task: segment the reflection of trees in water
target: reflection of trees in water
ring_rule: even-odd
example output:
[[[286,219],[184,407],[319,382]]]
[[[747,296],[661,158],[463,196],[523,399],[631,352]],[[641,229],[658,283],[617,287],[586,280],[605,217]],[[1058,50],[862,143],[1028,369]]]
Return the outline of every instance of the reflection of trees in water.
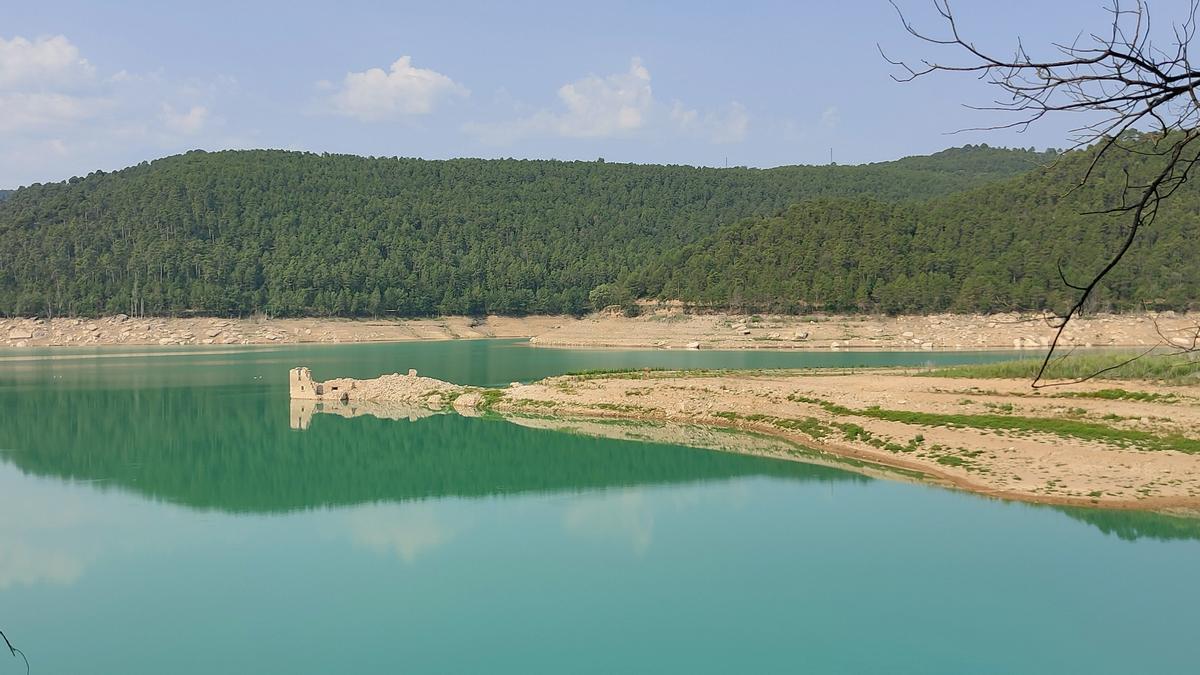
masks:
[[[5,458],[26,472],[66,479],[95,481],[183,505],[232,511],[281,511],[375,501],[395,501],[452,496],[476,496],[699,481],[758,475],[822,481],[863,481],[861,476],[827,468],[650,443],[601,439],[446,415],[399,423],[370,417],[343,419],[328,414],[316,417],[307,431],[290,430],[287,397],[265,397],[258,389],[170,388],[146,390],[90,391],[49,390],[25,395],[0,395],[0,405],[10,414],[0,429],[0,448],[10,449]]]
[[[1200,540],[1200,517],[1180,517],[1155,513],[1111,511],[1077,508],[1061,508],[1062,511],[1072,518],[1092,525],[1106,534],[1128,541],[1146,538],[1163,541],[1176,540]]]
[[[315,416],[308,431],[292,431],[286,397],[268,397],[253,388],[180,388],[105,391],[47,390],[32,394],[0,393],[6,421],[0,427],[0,455],[27,473],[64,479],[93,481],[177,504],[238,512],[271,512],[381,501],[399,501],[452,496],[480,496],[528,492],[548,492],[727,479],[742,476],[772,476],[801,481],[867,481],[863,476],[824,467],[659,444],[596,438],[444,414],[404,423],[364,416],[348,420],[332,415]],[[1065,515],[1123,539],[1200,540],[1200,520],[1155,514],[1058,507]]]

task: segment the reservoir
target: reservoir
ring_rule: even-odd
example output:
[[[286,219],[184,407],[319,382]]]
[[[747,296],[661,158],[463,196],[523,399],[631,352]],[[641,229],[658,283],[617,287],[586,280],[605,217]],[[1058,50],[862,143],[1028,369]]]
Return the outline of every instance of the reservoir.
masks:
[[[289,424],[288,368],[308,365],[316,378],[373,376],[409,370],[462,384],[496,386],[574,371],[617,368],[794,368],[946,365],[1011,358],[1011,353],[536,350],[511,339],[383,344],[186,349],[8,350],[0,355],[0,627],[28,656],[34,673],[591,673],[644,672],[1047,673],[1190,672],[1200,660],[1195,618],[1200,602],[1200,521],[1155,514],[1049,507],[999,501],[925,485],[872,478],[834,468],[633,440],[611,440],[448,414],[397,420],[316,414],[304,431]],[[24,672],[24,665],[0,651],[0,674]]]

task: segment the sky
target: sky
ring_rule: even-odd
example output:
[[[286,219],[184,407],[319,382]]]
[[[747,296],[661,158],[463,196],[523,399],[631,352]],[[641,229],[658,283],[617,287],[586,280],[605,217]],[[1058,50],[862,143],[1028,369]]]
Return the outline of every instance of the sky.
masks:
[[[1076,120],[1056,117],[1024,132],[954,132],[1012,120],[998,113],[970,110],[963,104],[987,104],[997,93],[971,76],[942,74],[915,82],[896,83],[879,47],[895,58],[954,60],[955,53],[909,37],[888,0],[689,2],[630,1],[386,2],[266,2],[210,0],[202,3],[72,0],[14,2],[0,10],[0,189],[64,179],[99,169],[112,170],[192,149],[274,148],[374,156],[555,158],[714,166],[820,164],[884,161],[970,143],[1027,147],[1063,147]],[[953,4],[963,32],[982,47],[1009,54],[1019,38],[1037,55],[1049,44],[1108,26],[1104,0],[959,0]],[[929,0],[896,0],[913,24],[938,31]],[[1184,0],[1150,0],[1157,21],[1165,25]]]

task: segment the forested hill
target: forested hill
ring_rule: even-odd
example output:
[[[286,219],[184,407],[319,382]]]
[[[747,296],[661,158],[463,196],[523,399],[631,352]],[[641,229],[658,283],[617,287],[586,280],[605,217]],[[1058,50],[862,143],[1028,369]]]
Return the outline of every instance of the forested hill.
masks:
[[[1078,296],[1058,275],[1061,260],[1066,279],[1080,285],[1090,280],[1114,254],[1127,233],[1128,215],[1099,216],[1081,214],[1118,204],[1128,169],[1134,185],[1146,183],[1149,155],[1123,154],[1101,163],[1085,187],[1074,189],[1092,157],[1089,151],[1066,153],[1050,168],[967,191],[922,202],[895,203],[871,199],[819,198],[802,201],[779,214],[730,223],[694,244],[669,253],[624,278],[618,294],[680,299],[701,305],[753,311],[799,312],[808,310],[912,312],[1062,309]],[[1163,204],[1153,226],[1143,229],[1132,248],[1098,291],[1092,309],[1193,309],[1200,305],[1200,241],[1195,232],[1200,208],[1200,184],[1188,183]]]
[[[0,204],[0,312],[11,314],[195,313],[212,314],[423,315],[441,313],[577,313],[589,309],[589,293],[598,286],[638,273],[667,254],[747,217],[774,215],[792,204],[819,197],[900,202],[941,197],[1016,175],[1050,159],[1048,154],[974,146],[874,165],[727,169],[558,161],[388,159],[273,151],[192,152],[119,171],[20,189]]]
[[[9,190],[0,190],[0,201],[4,201],[11,193],[13,191]]]

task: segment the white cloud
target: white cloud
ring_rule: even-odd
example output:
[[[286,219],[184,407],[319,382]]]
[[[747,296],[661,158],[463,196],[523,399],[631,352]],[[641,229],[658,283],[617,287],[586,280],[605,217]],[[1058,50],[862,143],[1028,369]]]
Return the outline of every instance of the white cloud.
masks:
[[[102,73],[80,54],[79,49],[65,36],[33,39],[0,37],[0,186],[11,187],[36,181],[59,180],[99,168],[112,169],[144,159],[198,147],[228,147],[232,142],[222,134],[224,120],[214,115],[214,104],[238,87],[236,81],[226,77],[175,81],[162,71],[132,72],[120,69]]]
[[[838,108],[835,106],[829,106],[821,113],[820,123],[821,127],[827,130],[833,130],[840,124],[840,116]]]
[[[405,116],[429,114],[441,100],[448,96],[465,96],[469,94],[468,90],[445,75],[429,69],[416,68],[412,65],[410,56],[403,56],[390,66],[389,72],[380,68],[348,73],[344,78],[341,89],[334,93],[331,99],[332,106],[337,113],[364,121],[380,121]]]
[[[749,125],[749,116],[746,107],[734,101],[725,112],[709,112],[702,114],[697,110],[687,108],[677,100],[672,107],[670,116],[672,122],[681,133],[707,138],[714,143],[735,143],[744,140],[747,134]]]
[[[14,92],[12,93],[0,93],[0,131],[9,132],[46,129],[80,121],[97,114],[106,106],[106,102],[100,99],[90,99],[60,93],[46,92]]]
[[[558,97],[567,108],[567,112],[550,117],[556,132],[563,136],[586,137],[601,137],[622,134],[641,128],[645,125],[651,109],[652,95],[649,70],[635,56],[627,72],[604,77],[590,76],[576,82],[564,85],[558,89]]]
[[[96,70],[88,61],[80,56],[77,48],[62,35],[48,38],[39,38],[33,41],[17,36],[9,40],[0,37],[0,88],[51,88],[67,86],[77,86],[91,81]]]
[[[627,71],[603,76],[592,75],[558,87],[557,97],[561,105],[556,109],[542,109],[522,115],[514,120],[489,123],[468,123],[463,129],[488,143],[504,145],[529,137],[552,136],[571,138],[621,138],[644,137],[648,134],[678,134],[703,138],[715,143],[739,142],[745,138],[749,123],[749,116],[744,105],[734,102],[723,112],[701,112],[676,101],[669,109],[654,98],[650,70],[635,56]]]
[[[194,135],[202,130],[208,121],[209,117],[209,111],[205,106],[193,105],[186,111],[177,111],[172,105],[164,103],[162,107],[162,118],[164,125],[168,131],[182,135]]]

